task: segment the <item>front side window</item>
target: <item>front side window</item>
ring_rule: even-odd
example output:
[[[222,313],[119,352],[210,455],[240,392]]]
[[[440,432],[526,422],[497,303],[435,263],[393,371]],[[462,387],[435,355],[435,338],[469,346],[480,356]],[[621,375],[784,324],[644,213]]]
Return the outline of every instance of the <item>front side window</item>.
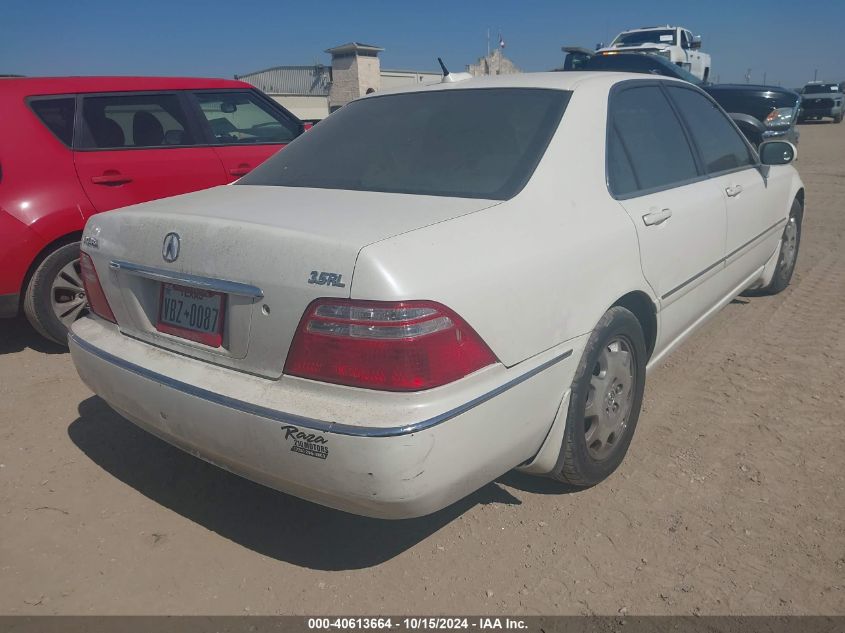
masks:
[[[740,133],[718,107],[703,95],[692,89],[669,86],[668,91],[677,105],[698,148],[707,173],[711,174],[753,165],[755,161],[748,147]]]
[[[201,110],[211,129],[215,142],[219,144],[265,144],[288,143],[299,135],[299,127],[297,123],[284,117],[281,113],[274,111],[270,105],[265,103],[257,96],[248,91],[215,93],[199,92],[195,95],[199,103]]]
[[[612,95],[610,103],[608,150],[608,185],[615,196],[629,195],[635,190],[643,191],[669,187],[694,179],[699,176],[693,155],[681,125],[666,98],[658,86],[643,86],[623,90]],[[631,176],[624,165],[626,159],[630,162]]]
[[[72,146],[75,111],[75,98],[70,97],[35,99],[30,102],[31,108],[46,127],[67,146]]]
[[[187,118],[176,95],[170,94],[132,94],[109,96],[86,96],[83,101],[83,138],[80,147],[90,149],[146,148],[191,145],[194,141],[187,127]]]
[[[509,199],[522,189],[535,170],[560,122],[571,93],[558,90],[505,88],[501,89],[453,89],[371,97],[350,103],[329,116],[283,151],[276,154],[239,181],[237,185],[270,185],[496,199]]]

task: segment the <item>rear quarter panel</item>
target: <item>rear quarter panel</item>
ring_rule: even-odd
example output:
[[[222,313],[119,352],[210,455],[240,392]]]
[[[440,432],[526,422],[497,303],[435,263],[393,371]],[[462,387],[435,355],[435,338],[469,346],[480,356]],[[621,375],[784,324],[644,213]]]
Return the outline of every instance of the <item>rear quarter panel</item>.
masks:
[[[0,147],[0,165],[2,169],[2,184],[0,188],[0,213],[4,212],[26,228],[26,239],[10,245],[6,240],[23,240],[18,234],[0,234],[0,244],[3,250],[14,251],[14,257],[2,274],[4,293],[8,287],[15,287],[10,292],[20,291],[27,271],[44,246],[83,229],[85,219],[93,210],[77,179],[71,150],[60,141],[41,123],[22,97],[11,93],[0,93],[0,110],[5,114],[0,119],[0,132],[4,141]]]
[[[352,298],[387,300],[424,299],[440,301],[460,314],[480,335],[507,367],[593,329],[604,312],[621,296],[636,289],[653,296],[642,276],[635,228],[624,210],[608,193],[605,178],[605,134],[607,82],[598,82],[577,87],[557,132],[528,186],[514,198],[497,206],[367,246],[359,255],[351,289]]]

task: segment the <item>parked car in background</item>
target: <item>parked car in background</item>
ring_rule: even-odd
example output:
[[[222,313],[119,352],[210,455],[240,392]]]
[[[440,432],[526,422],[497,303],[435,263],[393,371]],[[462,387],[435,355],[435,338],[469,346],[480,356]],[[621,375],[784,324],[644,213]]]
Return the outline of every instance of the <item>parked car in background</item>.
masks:
[[[416,517],[441,509],[516,467],[583,487],[599,483],[619,467],[637,426],[647,369],[656,365],[731,299],[748,288],[776,294],[788,285],[798,256],[805,189],[791,164],[796,148],[785,141],[766,141],[757,154],[711,97],[687,82],[641,75],[601,73],[528,73],[466,79],[366,97],[348,104],[235,184],[93,216],[85,227],[81,262],[93,314],[74,322],[69,339],[73,361],[86,384],[123,416],[182,449],[265,485],[349,512],[388,518]]]
[[[87,303],[78,261],[79,241],[85,221],[93,214],[154,199],[190,192],[237,180],[303,132],[303,124],[281,106],[244,82],[217,79],[114,77],[0,79],[0,133],[4,141],[0,149],[0,317],[14,317],[22,309],[33,327],[46,338],[65,345],[67,326],[85,311]]]
[[[729,115],[749,140],[757,147],[765,140],[782,139],[798,145],[800,134],[796,126],[801,106],[801,96],[789,89],[765,85],[733,84],[712,84],[702,88],[715,99]]]
[[[606,47],[599,48],[596,52],[596,56],[613,55],[624,52],[643,53],[658,55],[663,57],[672,63],[686,70],[703,81],[708,81],[711,73],[711,59],[709,54],[704,53],[700,50],[702,41],[700,36],[693,36],[692,32],[684,28],[667,25],[654,27],[645,27],[622,32]]]
[[[841,123],[845,109],[845,100],[839,84],[826,82],[810,82],[803,87],[801,94],[801,112],[799,116],[800,122],[813,119],[832,118],[834,123]]]
[[[680,79],[698,86],[706,85],[704,81],[662,56],[639,53],[621,53],[612,55],[593,55],[586,59],[580,59],[576,70],[591,71],[630,72],[655,75]]]
[[[756,147],[765,140],[780,137],[797,145],[800,135],[796,127],[799,109],[800,95],[790,90],[774,86],[718,84],[708,84],[660,56],[637,53],[622,53],[614,55],[602,55],[584,56],[583,51],[567,47],[567,60],[574,49],[581,55],[569,65],[574,69],[589,71],[631,72],[677,78],[699,86],[713,97],[725,110],[752,144]]]

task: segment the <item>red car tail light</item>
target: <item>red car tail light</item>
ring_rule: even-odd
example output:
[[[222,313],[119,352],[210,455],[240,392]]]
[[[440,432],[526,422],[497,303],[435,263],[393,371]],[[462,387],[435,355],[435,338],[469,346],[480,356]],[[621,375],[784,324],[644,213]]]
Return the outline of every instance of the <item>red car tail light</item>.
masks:
[[[284,369],[285,374],[331,383],[389,391],[417,391],[448,384],[498,360],[473,329],[456,314],[441,304],[428,301],[383,302],[334,299],[318,299],[308,307],[295,334]]]
[[[81,251],[80,258],[81,275],[86,294],[91,311],[106,320],[116,323],[116,319],[106,298],[91,257],[87,254]]]

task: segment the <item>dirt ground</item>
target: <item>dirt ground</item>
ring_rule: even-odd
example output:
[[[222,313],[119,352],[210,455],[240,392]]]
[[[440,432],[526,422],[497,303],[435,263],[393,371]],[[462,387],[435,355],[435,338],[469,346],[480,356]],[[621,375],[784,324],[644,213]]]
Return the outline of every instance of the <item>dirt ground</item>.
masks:
[[[807,208],[798,267],[791,287],[779,296],[736,300],[649,377],[642,419],[625,463],[610,480],[590,490],[570,494],[552,482],[512,473],[445,511],[419,520],[384,523],[325,509],[247,482],[174,449],[122,420],[79,381],[68,355],[38,340],[23,322],[0,322],[0,614],[318,614],[322,613],[709,614],[845,614],[845,173],[845,125],[803,125],[798,166],[807,187]]]

